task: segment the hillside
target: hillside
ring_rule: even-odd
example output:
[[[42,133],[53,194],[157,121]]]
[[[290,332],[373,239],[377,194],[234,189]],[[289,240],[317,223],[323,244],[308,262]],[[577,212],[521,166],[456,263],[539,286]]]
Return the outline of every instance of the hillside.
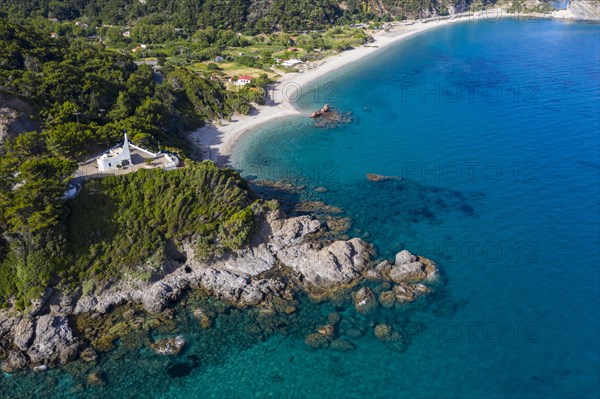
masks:
[[[298,0],[293,2],[284,0],[129,0],[122,1],[112,0],[42,0],[34,2],[24,2],[17,0],[1,0],[0,9],[11,18],[18,19],[41,17],[68,20],[83,18],[96,23],[121,26],[142,22],[152,25],[171,25],[191,33],[199,28],[212,27],[222,29],[245,30],[249,32],[269,32],[275,30],[285,30],[322,29],[334,23],[348,23],[373,20],[387,20],[424,17],[435,15],[446,15],[455,11],[463,11],[472,3],[492,4],[495,0],[348,0],[341,1],[329,0]]]

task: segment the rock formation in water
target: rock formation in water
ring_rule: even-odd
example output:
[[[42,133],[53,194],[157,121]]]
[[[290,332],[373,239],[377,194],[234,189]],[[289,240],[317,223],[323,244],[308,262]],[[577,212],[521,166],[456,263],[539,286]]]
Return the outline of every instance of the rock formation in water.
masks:
[[[178,300],[187,289],[201,289],[215,297],[229,301],[238,307],[257,306],[267,307],[275,301],[293,301],[296,291],[303,291],[315,299],[323,300],[341,291],[351,289],[365,281],[388,280],[391,290],[378,296],[382,307],[413,300],[430,289],[422,283],[435,277],[436,269],[432,262],[403,251],[398,254],[394,265],[387,261],[376,264],[373,260],[374,250],[372,245],[358,238],[326,244],[314,238],[325,226],[308,216],[284,218],[276,210],[262,213],[260,227],[253,243],[247,248],[207,262],[194,261],[193,243],[186,244],[187,262],[155,282],[123,281],[108,286],[94,293],[67,294],[59,292],[48,292],[40,303],[27,316],[0,312],[0,358],[4,359],[3,370],[9,372],[28,367],[39,370],[64,364],[78,357],[94,360],[97,355],[74,330],[73,318],[85,315],[92,321],[111,311],[114,307],[128,303],[140,303],[148,313],[160,313],[172,302]],[[357,310],[365,314],[379,305],[378,298],[368,287],[362,287],[353,294]],[[177,338],[170,338],[152,344],[152,349],[161,354],[175,354],[182,349],[184,341]],[[339,342],[332,344],[334,338],[328,338],[329,329],[323,328],[308,339],[314,345],[332,345],[342,350],[348,347],[347,343]],[[200,309],[193,313],[206,326],[210,326],[210,317]],[[130,311],[127,317],[135,317],[134,311]],[[295,312],[295,307],[291,306],[289,312]]]
[[[319,110],[311,113],[310,118],[315,119],[315,126],[323,128],[331,129],[339,126],[345,124],[352,122],[351,113],[343,113],[331,107],[327,103]]]

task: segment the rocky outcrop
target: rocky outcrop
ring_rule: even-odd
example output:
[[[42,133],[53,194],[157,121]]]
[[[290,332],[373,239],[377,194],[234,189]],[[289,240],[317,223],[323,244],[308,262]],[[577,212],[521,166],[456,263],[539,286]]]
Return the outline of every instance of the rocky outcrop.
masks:
[[[14,330],[14,344],[19,350],[25,351],[28,349],[32,339],[34,335],[34,328],[33,319],[29,317],[24,317],[17,325]]]
[[[275,304],[293,300],[295,291],[303,290],[315,299],[325,299],[341,291],[366,283],[384,281],[387,286],[377,290],[362,286],[353,295],[357,311],[366,314],[380,305],[387,308],[415,299],[430,289],[423,283],[435,276],[436,268],[431,262],[404,251],[397,254],[394,265],[385,260],[375,266],[372,260],[374,253],[372,245],[358,238],[324,244],[318,238],[327,227],[308,216],[282,219],[275,210],[263,214],[253,242],[248,248],[205,262],[195,261],[193,241],[183,245],[188,260],[155,282],[144,282],[136,280],[113,282],[84,295],[69,295],[48,291],[35,307],[35,313],[27,317],[0,315],[0,356],[6,357],[2,369],[11,372],[27,366],[39,370],[63,364],[77,357],[81,348],[81,357],[90,362],[96,361],[97,353],[87,345],[82,345],[69,324],[69,315],[94,320],[117,306],[127,303],[139,303],[150,313],[163,313],[170,303],[179,299],[186,290],[200,288],[212,296],[229,301],[238,307],[253,306],[271,307]],[[338,350],[350,350],[352,347],[334,336],[336,319],[307,337],[307,343],[314,348],[334,346]],[[156,342],[152,348],[160,354],[174,354],[182,349],[182,340],[178,337]],[[211,317],[200,310],[194,313],[204,328],[211,328]],[[109,350],[115,337],[108,336],[105,343],[100,336],[94,348],[98,350]],[[284,306],[286,315],[295,312],[295,306]]]
[[[4,94],[0,94],[0,146],[7,137],[28,131],[36,130],[38,128],[38,124],[29,117],[36,114],[32,106],[13,96],[8,96]]]
[[[157,354],[167,356],[175,356],[179,354],[182,350],[186,343],[183,337],[177,335],[177,337],[162,339],[155,342],[150,345],[150,348]]]
[[[402,251],[397,254],[396,253],[395,261],[395,265],[401,265],[411,263],[416,261],[417,257],[409,252],[408,250],[402,250]]]
[[[18,351],[10,351],[6,360],[1,367],[4,372],[11,373],[23,369],[27,366],[28,362],[25,356],[22,352]]]
[[[320,110],[312,112],[310,116],[312,118],[318,118],[327,114],[332,111],[332,108],[327,104],[325,104]]]
[[[277,257],[283,264],[300,273],[303,278],[303,285],[307,292],[318,290],[334,290],[339,287],[347,287],[357,280],[368,266],[374,252],[372,246],[359,238],[354,238],[347,241],[337,241],[322,249],[313,248],[309,243],[298,246],[286,248],[277,253]]]
[[[345,124],[352,122],[351,112],[347,113],[343,113],[331,107],[327,103],[319,110],[311,113],[310,118],[315,119],[315,126],[330,129]]]
[[[419,281],[425,279],[427,276],[424,265],[419,262],[410,262],[412,263],[399,264],[395,265],[390,272],[390,277],[392,281],[396,283],[400,283],[406,281]]]
[[[68,324],[68,320],[66,316],[48,314],[40,317],[36,320],[35,337],[32,344],[26,352],[30,360],[30,366],[34,367],[43,365],[46,366],[54,366],[60,364],[64,364],[78,357],[79,341]]]

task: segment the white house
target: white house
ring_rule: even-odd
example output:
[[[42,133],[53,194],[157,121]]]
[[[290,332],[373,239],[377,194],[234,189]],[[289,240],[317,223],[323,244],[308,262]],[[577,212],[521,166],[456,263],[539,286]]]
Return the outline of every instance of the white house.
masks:
[[[286,60],[281,62],[281,64],[282,66],[290,68],[303,63],[301,60],[297,59],[289,59],[291,60]]]
[[[125,132],[124,137],[124,142],[122,147],[109,150],[108,152],[100,156],[97,160],[98,167],[99,171],[103,172],[107,172],[125,166],[131,165],[131,155],[127,135]]]
[[[251,83],[251,82],[253,79],[253,77],[246,75],[241,75],[243,76],[239,76],[238,78],[233,84],[237,86],[244,86],[247,84]]]

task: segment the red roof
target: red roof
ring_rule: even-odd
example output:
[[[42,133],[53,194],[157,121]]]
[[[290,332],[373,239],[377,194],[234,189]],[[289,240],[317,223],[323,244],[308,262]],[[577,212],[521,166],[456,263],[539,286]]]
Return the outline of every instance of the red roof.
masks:
[[[253,79],[253,77],[251,76],[245,75],[243,75],[238,77],[238,80],[249,80],[249,81]]]

